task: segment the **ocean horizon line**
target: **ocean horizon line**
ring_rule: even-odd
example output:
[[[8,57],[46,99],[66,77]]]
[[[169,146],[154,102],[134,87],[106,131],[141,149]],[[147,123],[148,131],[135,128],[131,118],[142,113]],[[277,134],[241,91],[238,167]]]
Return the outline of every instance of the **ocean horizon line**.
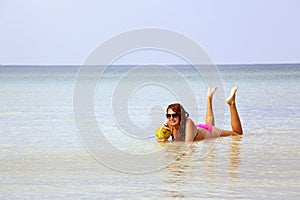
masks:
[[[83,64],[0,64],[0,67],[79,67],[85,65]],[[238,66],[242,67],[243,66],[272,66],[277,65],[275,66],[282,65],[300,65],[300,61],[299,63],[257,63],[249,64],[251,63],[229,64],[193,64],[196,65],[200,65],[207,66],[211,65],[220,66]],[[166,66],[189,66],[192,64],[158,64],[152,63],[154,64],[111,64],[107,66],[143,66],[150,65],[159,66],[157,65]],[[101,66],[99,65],[89,65],[92,66]]]

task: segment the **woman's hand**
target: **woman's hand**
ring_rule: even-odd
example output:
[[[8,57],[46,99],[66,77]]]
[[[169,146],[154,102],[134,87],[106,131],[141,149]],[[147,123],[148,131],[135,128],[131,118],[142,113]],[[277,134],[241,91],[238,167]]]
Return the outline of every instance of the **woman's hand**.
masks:
[[[168,128],[170,128],[168,122],[169,121],[165,121],[165,123],[163,125]]]

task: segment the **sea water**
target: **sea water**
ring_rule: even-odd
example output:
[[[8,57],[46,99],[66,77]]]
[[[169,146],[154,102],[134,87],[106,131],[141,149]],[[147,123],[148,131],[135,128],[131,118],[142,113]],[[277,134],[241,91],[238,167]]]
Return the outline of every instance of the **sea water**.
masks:
[[[293,64],[267,65],[225,65],[217,66],[220,83],[214,97],[214,103],[217,121],[217,126],[230,130],[230,117],[228,108],[225,103],[218,108],[219,99],[223,102],[230,93],[230,88],[235,85],[239,85],[236,100],[245,135],[198,142],[193,144],[177,143],[159,143],[155,141],[154,131],[148,127],[155,127],[158,120],[164,122],[165,106],[176,101],[180,101],[180,94],[190,91],[179,91],[184,88],[183,81],[193,93],[184,104],[195,122],[204,122],[206,101],[207,81],[192,66],[170,66],[170,73],[162,73],[158,70],[147,73],[129,75],[135,68],[131,66],[118,66],[108,67],[102,75],[96,73],[86,76],[83,82],[78,81],[81,67],[75,66],[0,66],[0,199],[100,199],[104,198],[115,199],[170,199],[174,198],[215,199],[300,199],[300,163],[299,158],[300,124],[300,65]],[[184,78],[179,81],[171,75],[174,71]],[[195,101],[199,105],[195,109],[188,109]],[[86,106],[85,98],[93,103],[92,107]],[[92,91],[92,96],[84,97],[85,91]],[[73,95],[83,88],[82,95]],[[97,126],[90,128],[90,122],[95,122]],[[166,80],[166,87],[159,80]],[[92,80],[97,83],[91,85]]]

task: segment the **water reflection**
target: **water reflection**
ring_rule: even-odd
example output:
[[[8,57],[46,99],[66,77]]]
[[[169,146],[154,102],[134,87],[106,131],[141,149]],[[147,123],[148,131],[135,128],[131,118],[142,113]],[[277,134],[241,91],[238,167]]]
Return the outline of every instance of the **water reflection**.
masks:
[[[242,138],[241,136],[235,136],[231,138],[228,138],[224,141],[213,146],[209,145],[210,149],[209,153],[202,157],[203,152],[208,151],[205,148],[205,141],[204,141],[190,145],[185,143],[176,142],[165,146],[166,155],[169,165],[167,166],[162,179],[162,191],[165,196],[170,197],[184,198],[191,195],[206,198],[213,198],[217,195],[216,190],[222,190],[222,192],[230,194],[231,197],[237,197],[237,187],[235,186],[239,179],[240,173],[239,167],[241,163],[240,158],[240,142]],[[223,180],[228,180],[228,182],[224,184]],[[224,146],[226,150],[224,152]]]
[[[171,163],[166,167],[166,171],[167,175],[165,180],[163,180],[164,186],[163,192],[169,197],[185,198],[185,194],[184,192],[188,187],[191,181],[190,176],[191,178],[193,170],[191,165],[192,161],[191,160],[193,154],[196,148],[192,145],[181,142],[175,142],[167,146],[166,150],[168,159]]]
[[[209,151],[203,159],[202,159],[198,161],[202,163],[201,167],[203,170],[203,175],[205,175],[208,179],[209,180],[213,180],[215,179],[216,165],[215,161],[216,157],[216,149],[214,145],[208,145],[212,147],[210,147]],[[206,140],[208,141],[203,141],[204,144],[211,143],[215,140]],[[203,151],[202,149],[203,147],[200,149]]]
[[[230,152],[230,157],[229,170],[229,174],[231,178],[238,178],[239,176],[239,171],[238,169],[240,165],[240,142],[242,138],[241,136],[233,136],[231,141]]]
[[[231,178],[230,181],[229,187],[228,187],[231,192],[231,197],[235,197],[236,198],[238,194],[237,193],[237,188],[236,184],[238,179],[239,179],[240,173],[239,169],[241,161],[240,160],[240,150],[241,150],[240,146],[240,142],[242,138],[242,136],[233,136],[231,142],[230,150],[229,155],[229,164],[228,169],[229,177]]]

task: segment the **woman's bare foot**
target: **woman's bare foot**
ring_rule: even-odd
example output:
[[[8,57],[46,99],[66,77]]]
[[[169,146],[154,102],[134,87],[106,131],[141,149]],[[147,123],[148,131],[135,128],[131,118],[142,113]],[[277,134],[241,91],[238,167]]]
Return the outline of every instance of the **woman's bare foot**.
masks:
[[[212,87],[208,87],[207,96],[208,98],[212,98],[214,94],[217,89],[217,87],[213,86]]]
[[[235,97],[238,87],[239,86],[235,86],[231,89],[231,93],[230,96],[226,99],[226,103],[230,105],[231,104],[235,103]]]

